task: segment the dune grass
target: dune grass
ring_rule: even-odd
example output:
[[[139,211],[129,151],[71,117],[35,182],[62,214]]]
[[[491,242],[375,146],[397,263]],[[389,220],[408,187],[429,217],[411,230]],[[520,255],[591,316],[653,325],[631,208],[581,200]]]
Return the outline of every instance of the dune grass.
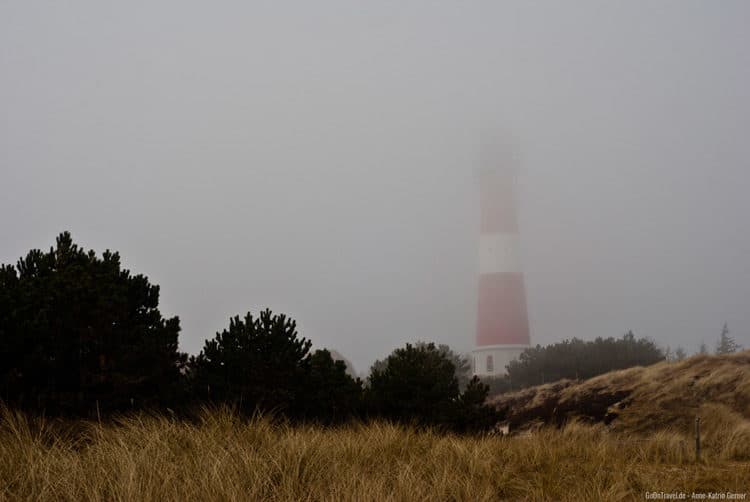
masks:
[[[690,430],[697,415],[705,420],[711,434],[725,435],[732,432],[743,448],[748,448],[750,424],[750,350],[724,355],[697,355],[681,361],[662,362],[646,367],[636,367],[614,371],[581,381],[563,380],[492,397],[489,402],[505,412],[507,421],[518,430],[535,422],[554,423],[574,419],[590,421],[605,421],[605,416],[611,420],[610,428],[625,433],[647,434],[655,430]]]
[[[228,410],[206,411],[193,423],[160,416],[131,416],[108,423],[43,421],[5,410],[0,421],[0,500],[112,500],[135,501],[182,500],[643,500],[645,491],[750,492],[750,444],[743,440],[729,444],[731,433],[742,439],[747,431],[735,430],[706,441],[702,463],[694,463],[691,438],[676,432],[665,431],[637,438],[608,432],[604,427],[572,424],[561,430],[545,429],[528,436],[494,437],[459,437],[384,423],[356,424],[335,428],[275,424],[265,418],[242,419]]]

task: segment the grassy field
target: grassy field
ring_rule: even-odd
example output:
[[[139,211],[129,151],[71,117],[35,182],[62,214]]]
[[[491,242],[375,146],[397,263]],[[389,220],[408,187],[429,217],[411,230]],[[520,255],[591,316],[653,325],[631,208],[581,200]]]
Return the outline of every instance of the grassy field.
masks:
[[[694,462],[691,438],[676,432],[665,431],[637,437],[609,432],[602,426],[572,424],[561,430],[544,429],[530,435],[505,437],[455,437],[386,424],[351,425],[337,429],[275,425],[264,419],[243,420],[227,411],[205,412],[199,421],[190,423],[154,416],[129,417],[106,425],[90,422],[45,422],[5,410],[0,421],[0,500],[193,500],[643,500],[645,492],[665,491],[700,492],[750,492],[750,445],[729,443],[726,435],[708,432],[702,463]]]

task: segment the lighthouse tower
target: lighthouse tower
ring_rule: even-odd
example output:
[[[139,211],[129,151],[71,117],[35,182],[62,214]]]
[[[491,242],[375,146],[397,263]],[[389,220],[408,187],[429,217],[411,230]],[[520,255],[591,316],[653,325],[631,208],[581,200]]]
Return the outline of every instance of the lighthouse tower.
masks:
[[[479,171],[480,187],[480,203],[481,219],[479,245],[479,271],[476,339],[473,361],[474,374],[480,376],[498,376],[506,373],[505,366],[512,360],[517,358],[530,344],[525,288],[520,256],[519,233],[511,170],[485,166]]]

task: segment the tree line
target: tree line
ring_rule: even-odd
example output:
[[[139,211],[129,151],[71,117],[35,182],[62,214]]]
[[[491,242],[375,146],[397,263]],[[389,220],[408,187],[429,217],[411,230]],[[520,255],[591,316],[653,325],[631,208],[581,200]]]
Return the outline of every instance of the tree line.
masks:
[[[432,343],[407,344],[376,364],[366,381],[348,375],[345,362],[333,359],[328,349],[313,350],[311,342],[299,335],[294,319],[268,311],[230,318],[229,326],[207,341],[198,355],[190,357],[178,350],[179,317],[164,318],[159,309],[159,286],[122,268],[119,254],[108,250],[100,256],[75,244],[69,232],[63,232],[47,253],[35,248],[13,265],[0,266],[0,400],[9,406],[50,415],[87,416],[153,409],[185,413],[204,405],[229,405],[243,413],[266,412],[282,418],[331,424],[351,419],[382,418],[462,432],[488,429],[499,419],[495,411],[484,403],[490,388],[476,379],[465,379],[464,361]]]
[[[646,338],[636,338],[631,330],[619,339],[598,337],[590,342],[575,338],[544,346],[537,345],[522,352],[518,359],[511,361],[506,367],[506,375],[482,379],[490,388],[490,395],[498,394],[564,379],[581,380],[591,378],[615,370],[624,369],[636,366],[646,366],[663,361],[681,361],[687,357],[685,350],[679,347],[673,352],[668,346],[662,350],[653,340]],[[729,354],[743,349],[730,335],[728,327],[725,323],[716,345],[715,354]],[[697,354],[707,354],[708,350],[703,342]]]
[[[665,354],[652,340],[645,338],[637,338],[631,331],[618,339],[611,337],[605,338],[599,337],[592,341],[586,341],[574,338],[543,347],[539,345],[526,349],[517,359],[510,362],[506,367],[507,375],[485,379],[485,383],[491,387],[491,395],[557,381],[563,379],[586,379],[615,370],[638,366],[646,366],[665,360]]]
[[[684,349],[662,350],[651,339],[637,338],[631,331],[618,339],[609,337],[586,341],[575,338],[550,345],[530,347],[506,367],[507,374],[494,378],[474,379],[469,359],[445,346],[422,341],[397,349],[385,359],[375,361],[366,379],[354,377],[344,361],[335,359],[327,349],[313,350],[311,342],[299,335],[294,319],[267,310],[230,318],[228,327],[206,341],[198,356],[189,356],[178,351],[179,317],[165,318],[159,310],[159,286],[122,268],[119,253],[106,251],[101,255],[81,249],[65,231],[48,251],[32,250],[15,265],[0,265],[0,401],[17,408],[54,415],[89,416],[136,410],[168,408],[182,414],[203,405],[231,405],[243,413],[266,412],[291,419],[331,423],[375,417],[464,431],[490,427],[499,417],[485,404],[486,396],[564,379],[586,379],[617,369],[685,358]],[[729,353],[740,349],[724,324],[715,353]]]

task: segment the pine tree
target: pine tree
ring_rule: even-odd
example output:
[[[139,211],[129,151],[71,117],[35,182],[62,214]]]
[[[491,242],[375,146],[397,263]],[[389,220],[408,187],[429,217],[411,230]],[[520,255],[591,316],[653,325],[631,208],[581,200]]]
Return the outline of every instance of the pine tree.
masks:
[[[658,348],[652,340],[645,338],[636,338],[632,332],[628,332],[619,339],[599,337],[592,341],[586,341],[576,338],[549,345],[545,347],[538,345],[523,351],[518,359],[512,361],[507,365],[508,381],[513,383],[513,388],[523,388],[544,382],[553,382],[562,379],[585,379],[611,371],[641,365],[648,365],[671,359],[672,351],[668,348],[664,351]],[[506,382],[498,382],[500,389],[507,387]]]
[[[283,314],[275,315],[267,308],[256,319],[249,311],[243,319],[238,316],[230,319],[229,328],[217,333],[214,339],[207,340],[202,351],[190,361],[190,380],[195,396],[202,398],[206,397],[215,402],[232,403],[249,412],[256,410],[290,413],[305,391],[303,385],[308,373],[311,342],[298,334],[295,321]]]
[[[716,354],[727,354],[736,352],[742,349],[742,347],[736,343],[734,339],[730,335],[727,323],[724,323],[720,336],[719,340],[716,347]]]
[[[447,359],[451,360],[455,368],[455,375],[459,384],[459,388],[462,392],[467,386],[472,377],[472,369],[470,360],[466,355],[455,352],[446,344],[440,344],[436,347]],[[370,374],[377,370],[382,372],[386,366],[386,360],[377,360],[371,365]],[[422,341],[417,341],[414,346],[417,348],[423,348],[429,345],[434,345],[434,343]]]
[[[460,392],[454,364],[449,354],[432,343],[422,343],[418,345],[407,344],[404,348],[397,349],[380,364],[374,367],[369,379],[369,387],[366,391],[366,400],[371,413],[388,419],[463,431],[475,431],[489,428],[499,417],[493,408],[483,404],[490,388],[475,378],[468,382],[464,393]]]
[[[334,360],[329,350],[317,350],[310,356],[306,374],[301,383],[304,389],[300,397],[295,403],[293,413],[301,418],[326,423],[335,423],[344,421],[359,413],[361,409],[362,399],[362,382],[359,378],[355,379],[349,373],[345,362],[341,360]]]
[[[56,245],[47,252],[32,250],[14,266],[3,266],[0,270],[0,398],[11,404],[52,413],[91,413],[95,406],[101,411],[129,409],[133,406],[152,405],[170,399],[178,387],[180,371],[186,357],[177,351],[179,318],[164,319],[158,309],[159,286],[151,285],[146,277],[122,269],[119,254],[107,250],[100,257],[77,246],[67,231],[57,237]]]

